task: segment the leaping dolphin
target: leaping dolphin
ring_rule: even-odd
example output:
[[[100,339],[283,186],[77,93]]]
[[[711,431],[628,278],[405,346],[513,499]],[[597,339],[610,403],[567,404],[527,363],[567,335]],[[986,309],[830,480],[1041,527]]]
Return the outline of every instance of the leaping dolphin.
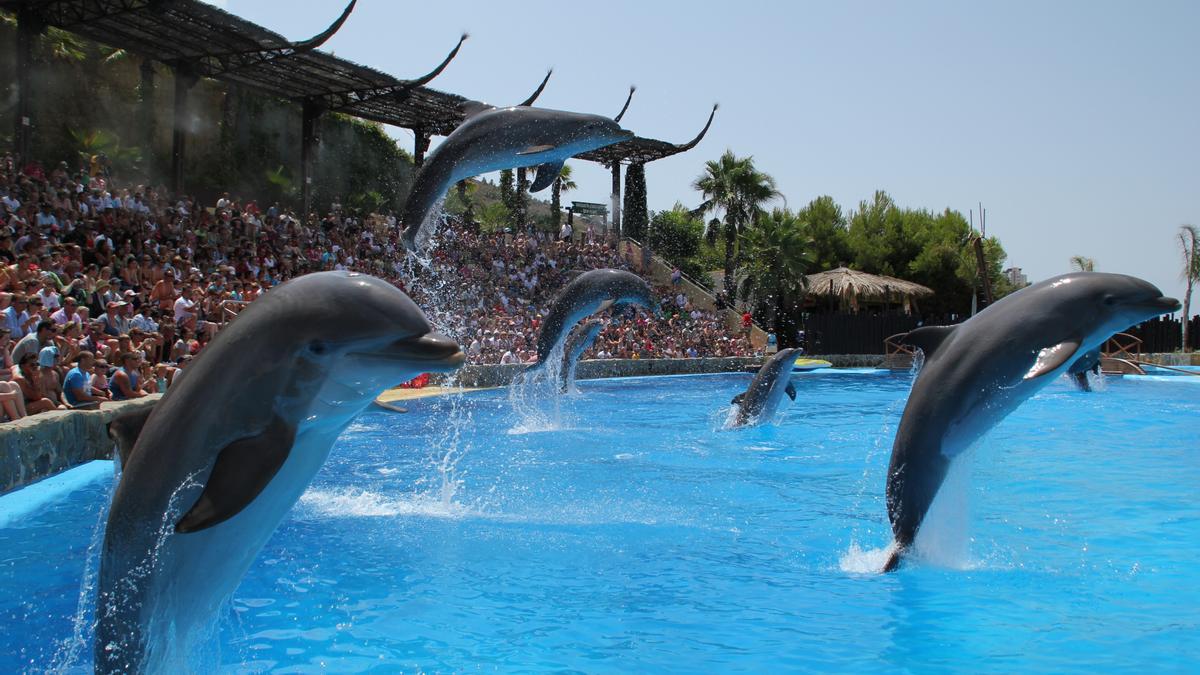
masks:
[[[585,317],[613,306],[636,304],[648,309],[655,307],[649,284],[642,278],[627,271],[612,269],[597,269],[580,274],[558,292],[541,324],[537,345],[537,362],[530,367],[530,371],[543,368],[553,353],[560,348],[572,327]]]
[[[1068,374],[1077,388],[1082,391],[1087,392],[1091,392],[1091,386],[1088,377],[1088,371],[1097,374],[1100,372],[1100,366],[1101,352],[1100,347],[1087,352],[1074,362],[1068,370]]]
[[[596,115],[521,106],[502,108],[490,108],[485,106],[452,132],[430,155],[416,176],[402,215],[403,231],[402,242],[409,251],[424,246],[432,232],[427,220],[432,210],[452,185],[464,179],[493,171],[523,167],[537,167],[537,175],[530,189],[535,192],[550,186],[558,176],[565,161],[574,155],[604,147],[632,137],[632,132],[622,129],[613,119]]]
[[[575,380],[576,367],[581,356],[594,342],[604,325],[603,321],[596,319],[591,319],[578,324],[569,334],[564,346],[563,362],[559,372],[561,392],[567,392]]]
[[[1164,296],[1156,286],[1137,278],[1120,274],[1077,272],[1048,279],[1007,296],[958,326],[921,327],[907,334],[901,342],[920,348],[926,359],[913,385],[895,439],[889,467],[886,492],[888,513],[896,544],[883,572],[894,570],[911,545],[945,477],[951,461],[1026,400],[1115,333],[1147,319],[1179,309],[1179,301]]]
[[[785,394],[794,401],[797,394],[791,380],[793,365],[802,352],[798,349],[786,348],[779,351],[763,364],[752,380],[746,391],[735,396],[731,402],[739,408],[733,426],[743,426],[772,420]]]
[[[183,672],[189,669],[188,658],[201,644],[221,604],[229,598],[256,555],[322,465],[339,433],[383,390],[423,372],[454,370],[465,359],[456,342],[434,333],[421,311],[403,292],[378,278],[346,272],[322,272],[296,278],[274,289],[250,305],[210,343],[188,369],[188,377],[169,388],[137,433],[138,419],[109,429],[128,452],[105,530],[97,597],[96,672]]]

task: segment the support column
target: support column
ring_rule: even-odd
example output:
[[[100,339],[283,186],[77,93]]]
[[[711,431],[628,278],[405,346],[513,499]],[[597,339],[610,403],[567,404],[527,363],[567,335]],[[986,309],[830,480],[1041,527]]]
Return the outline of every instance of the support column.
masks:
[[[528,193],[529,183],[527,179],[527,169],[519,166],[516,170],[516,187],[515,196],[516,212],[515,216],[516,222],[516,227],[528,234],[530,229],[527,215]]]
[[[174,113],[173,136],[171,170],[171,192],[176,195],[183,193],[183,178],[186,155],[186,142],[189,123],[187,105],[188,93],[190,89],[197,81],[197,77],[176,67],[174,71],[175,88],[174,93]]]
[[[619,162],[615,162],[611,167],[612,175],[612,189],[611,198],[612,226],[617,232],[619,238],[624,235],[621,216],[621,167]]]
[[[33,123],[32,118],[32,90],[33,46],[37,37],[44,30],[45,26],[33,11],[23,5],[17,12],[18,21],[16,45],[16,79],[15,83],[17,98],[14,119],[14,150],[20,166],[31,159],[31,150]]]
[[[414,161],[414,167],[419,168],[424,165],[425,154],[428,150],[430,143],[430,136],[422,129],[414,129],[414,151],[413,155]]]
[[[156,137],[155,100],[155,73],[153,63],[150,59],[144,58],[140,65],[140,81],[138,90],[139,104],[139,123],[142,128],[143,136],[144,155],[152,164],[156,155],[154,150]]]
[[[301,164],[300,178],[301,182],[302,220],[307,223],[308,215],[311,211],[312,187],[312,177],[317,147],[319,140],[317,133],[318,123],[323,110],[319,104],[312,100],[307,100],[303,103],[302,112],[302,131]]]

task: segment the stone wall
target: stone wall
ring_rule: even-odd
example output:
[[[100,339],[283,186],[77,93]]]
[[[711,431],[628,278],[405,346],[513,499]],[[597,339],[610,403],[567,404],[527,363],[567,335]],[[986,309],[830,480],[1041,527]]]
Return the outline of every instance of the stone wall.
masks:
[[[112,443],[107,434],[106,424],[119,414],[151,405],[158,399],[159,394],[126,402],[104,403],[98,411],[55,411],[31,416],[17,421],[0,424],[0,494],[9,491],[91,460],[111,458]]]
[[[764,359],[751,357],[726,357],[728,358],[605,360],[590,360],[579,362],[576,376],[580,379],[595,379],[617,377],[743,372],[760,367]],[[509,385],[527,366],[521,365],[468,365],[459,371],[440,380],[441,383],[469,387],[496,387]],[[882,367],[884,355],[827,355],[807,357],[830,361],[834,367]]]

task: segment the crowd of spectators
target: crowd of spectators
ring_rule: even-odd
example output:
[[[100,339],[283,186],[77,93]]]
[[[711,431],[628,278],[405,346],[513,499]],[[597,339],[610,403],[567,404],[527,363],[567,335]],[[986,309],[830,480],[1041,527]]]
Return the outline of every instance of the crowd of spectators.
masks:
[[[461,341],[471,363],[532,362],[539,322],[556,290],[582,270],[627,266],[613,243],[594,240],[591,231],[575,240],[544,234],[484,234],[454,221],[443,227],[428,260],[414,260],[402,250],[394,216],[352,216],[335,203],[326,216],[301,220],[275,203],[266,207],[225,194],[209,206],[150,185],[115,186],[100,162],[73,169],[64,162],[49,170],[36,163],[18,167],[11,155],[0,159],[0,388],[0,408],[9,420],[52,409],[95,406],[99,401],[140,397],[164,389],[213,336],[247,304],[274,285],[303,273],[333,269],[356,270],[384,278],[407,291],[440,329]],[[744,334],[727,330],[717,316],[694,308],[685,294],[660,286],[661,316],[626,309],[613,315],[589,356],[596,358],[630,358],[746,355],[752,350]]]

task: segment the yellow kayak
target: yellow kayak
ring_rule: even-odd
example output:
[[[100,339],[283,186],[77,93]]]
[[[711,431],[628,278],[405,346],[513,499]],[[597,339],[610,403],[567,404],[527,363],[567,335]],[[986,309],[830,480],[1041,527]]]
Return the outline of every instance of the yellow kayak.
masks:
[[[832,363],[824,360],[816,359],[810,359],[800,358],[795,361],[793,368],[793,372],[805,372],[823,368],[832,367]]]

